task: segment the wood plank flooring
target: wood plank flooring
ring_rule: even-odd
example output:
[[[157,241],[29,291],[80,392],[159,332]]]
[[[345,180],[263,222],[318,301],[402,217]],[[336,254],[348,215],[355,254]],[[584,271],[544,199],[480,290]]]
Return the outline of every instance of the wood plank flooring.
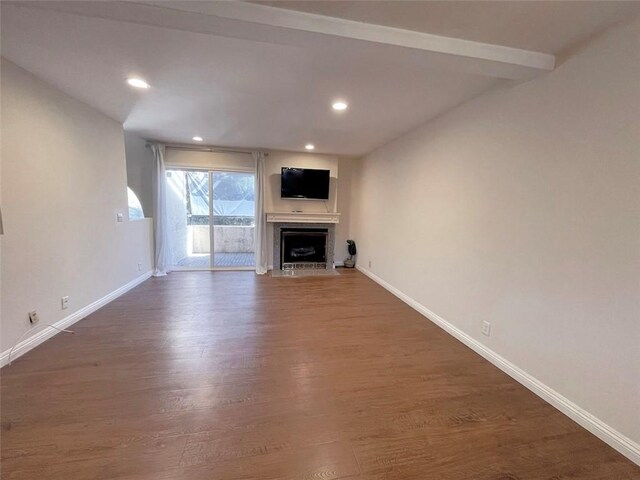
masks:
[[[346,271],[339,277],[273,278],[248,272],[175,272],[164,278],[153,278],[72,327],[76,335],[61,334],[1,370],[2,423],[1,478],[8,480],[225,480],[316,479],[419,480],[640,479],[640,469],[357,271]]]

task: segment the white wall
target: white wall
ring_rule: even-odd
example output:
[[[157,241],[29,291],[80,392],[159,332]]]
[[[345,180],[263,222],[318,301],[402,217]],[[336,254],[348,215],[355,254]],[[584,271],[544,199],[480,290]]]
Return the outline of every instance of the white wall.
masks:
[[[640,442],[640,146],[640,25],[636,22],[618,28],[597,39],[544,77],[489,92],[366,156],[362,164],[356,239],[360,248],[359,263],[378,276],[635,442]],[[481,321],[492,322],[491,337],[480,335]]]
[[[153,216],[153,187],[152,183],[153,173],[153,155],[150,148],[145,147],[147,141],[130,132],[124,132],[124,139],[126,159],[127,185],[132,189],[139,199],[143,209],[145,217],[149,218]]]
[[[114,291],[151,269],[151,220],[127,222],[127,187],[123,133],[120,125],[86,105],[59,92],[3,58],[1,75],[2,85],[2,200],[5,234],[2,239],[1,266],[2,273],[0,350],[5,351],[29,328],[27,311],[38,309],[40,321],[31,334],[40,331],[46,324],[58,321]],[[60,301],[66,294],[70,297],[69,308],[62,311]],[[124,214],[125,222],[116,224],[116,211]],[[138,271],[138,262],[142,262],[142,271]]]
[[[349,257],[346,240],[352,238],[354,230],[352,226],[354,219],[352,213],[355,200],[353,193],[357,190],[354,190],[354,184],[357,180],[359,162],[357,159],[345,158],[339,158],[339,172],[340,180],[337,184],[337,210],[340,214],[340,222],[337,226],[336,233],[335,260],[337,264],[341,265],[345,258]]]
[[[271,151],[265,161],[265,168],[267,176],[265,210],[269,212],[291,212],[295,210],[306,212],[336,212],[337,200],[338,158],[334,156],[306,153]],[[330,170],[329,201],[285,199],[281,198],[281,167],[289,167]]]

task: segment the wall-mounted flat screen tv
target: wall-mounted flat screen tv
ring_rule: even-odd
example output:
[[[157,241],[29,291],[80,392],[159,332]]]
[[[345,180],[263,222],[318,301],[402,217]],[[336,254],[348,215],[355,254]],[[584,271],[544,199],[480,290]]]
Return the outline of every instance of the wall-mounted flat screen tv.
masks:
[[[308,199],[329,200],[330,171],[328,170],[282,167],[281,178],[281,197],[293,199]]]

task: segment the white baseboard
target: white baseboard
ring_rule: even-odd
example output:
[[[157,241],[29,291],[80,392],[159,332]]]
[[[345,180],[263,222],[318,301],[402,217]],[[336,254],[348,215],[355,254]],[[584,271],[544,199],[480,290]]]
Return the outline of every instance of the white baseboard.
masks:
[[[640,445],[611,427],[540,381],[473,338],[388,283],[362,266],[356,265],[357,269],[430,320],[530,390],[616,450],[636,464],[640,465]]]
[[[149,271],[112,292],[53,324],[56,328],[63,329],[67,328],[115,299],[151,277],[153,271]],[[60,331],[46,325],[45,327],[16,345],[11,354],[11,361],[12,361],[23,355],[58,333]],[[9,363],[9,356],[12,348],[0,353],[0,368]],[[34,326],[34,330],[38,329]]]

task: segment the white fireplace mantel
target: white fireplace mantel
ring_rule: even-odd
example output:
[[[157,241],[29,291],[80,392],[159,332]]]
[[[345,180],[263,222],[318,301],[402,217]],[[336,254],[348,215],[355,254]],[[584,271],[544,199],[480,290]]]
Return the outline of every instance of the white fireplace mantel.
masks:
[[[340,213],[324,213],[302,212],[267,212],[267,222],[274,223],[322,223],[335,224],[339,223]]]

